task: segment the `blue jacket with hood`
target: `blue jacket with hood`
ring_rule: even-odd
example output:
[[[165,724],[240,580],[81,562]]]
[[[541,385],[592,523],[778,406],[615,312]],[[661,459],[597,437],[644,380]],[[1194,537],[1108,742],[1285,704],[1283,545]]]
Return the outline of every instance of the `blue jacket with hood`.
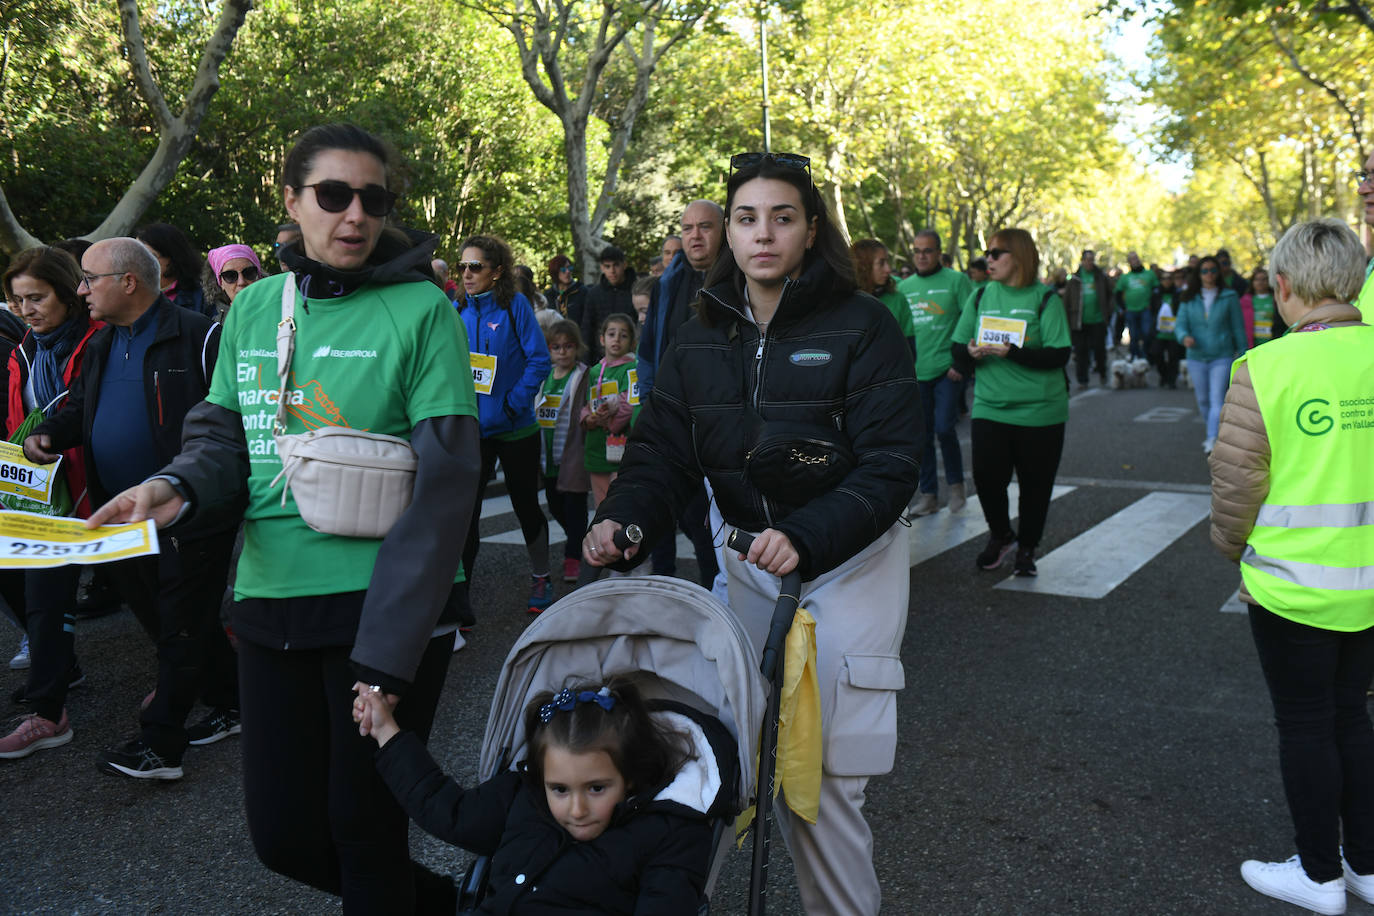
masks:
[[[496,374],[491,394],[478,394],[479,424],[483,439],[535,426],[534,400],[551,367],[546,341],[527,298],[517,292],[508,307],[497,304],[492,289],[475,297],[464,297],[456,304],[468,335],[471,352],[496,356]]]

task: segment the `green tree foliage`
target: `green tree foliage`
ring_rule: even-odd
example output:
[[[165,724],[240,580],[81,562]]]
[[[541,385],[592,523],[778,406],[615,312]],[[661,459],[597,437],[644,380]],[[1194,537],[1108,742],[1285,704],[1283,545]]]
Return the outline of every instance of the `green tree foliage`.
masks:
[[[1350,13],[1322,12],[1326,7],[1295,2],[1265,5],[1197,0],[1173,7],[1159,18],[1155,70],[1145,84],[1150,100],[1170,113],[1156,141],[1162,150],[1192,157],[1196,177],[1181,208],[1198,214],[1202,200],[1214,204],[1209,213],[1225,211],[1237,218],[1225,241],[1266,251],[1294,221],[1334,214],[1353,220],[1354,185],[1349,176],[1368,146],[1367,104],[1371,77],[1367,63],[1374,50],[1374,33]],[[1233,195],[1239,186],[1252,207],[1239,214],[1223,197],[1208,193],[1207,184],[1229,179]],[[1256,237],[1252,227],[1264,227]]]

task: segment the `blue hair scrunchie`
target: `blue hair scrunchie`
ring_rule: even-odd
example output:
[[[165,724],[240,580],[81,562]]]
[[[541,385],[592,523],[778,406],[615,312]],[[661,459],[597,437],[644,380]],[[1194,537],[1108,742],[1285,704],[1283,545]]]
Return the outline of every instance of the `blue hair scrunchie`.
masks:
[[[539,717],[541,723],[546,724],[560,711],[572,711],[580,703],[595,703],[605,711],[609,711],[614,707],[616,700],[607,686],[603,686],[597,691],[584,691],[576,693],[566,688],[555,695],[551,701],[540,708]]]

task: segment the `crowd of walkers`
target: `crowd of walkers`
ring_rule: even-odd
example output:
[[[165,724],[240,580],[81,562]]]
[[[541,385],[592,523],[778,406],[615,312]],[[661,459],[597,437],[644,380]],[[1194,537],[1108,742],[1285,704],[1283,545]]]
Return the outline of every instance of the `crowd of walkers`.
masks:
[[[1236,358],[1284,334],[1288,287],[1272,290],[1266,269],[1240,278],[1225,250],[1164,270],[1128,253],[1124,270],[1106,270],[1087,249],[1076,270],[1045,273],[1033,236],[1018,227],[1000,228],[965,272],[954,268],[936,230],[917,232],[906,265],[874,238],[846,244],[812,179],[806,157],[762,152],[733,156],[724,204],[693,199],[643,276],[613,244],[596,253],[600,276],[584,284],[567,254],[550,258],[540,279],[494,234],[462,239],[453,264],[435,257],[439,238],[393,225],[395,155],[377,137],[348,124],[309,129],[285,157],[281,195],[291,222],[279,226],[269,270],[243,239],[200,253],[178,228],[152,223],[131,237],[30,248],[6,268],[0,342],[7,355],[6,435],[34,462],[61,461],[61,483],[47,507],[4,496],[5,508],[113,522],[155,520],[160,553],[99,568],[96,585],[130,608],[155,649],[157,679],[139,706],[137,735],[98,756],[103,771],[143,779],[181,779],[187,747],[241,735],[246,817],[256,852],[268,868],[343,897],[345,912],[453,913],[454,882],[409,860],[407,811],[429,825],[435,810],[397,800],[430,732],[454,648],[480,619],[473,600],[483,499],[498,466],[528,554],[530,614],[547,610],[561,590],[599,575],[676,574],[676,533],[692,543],[700,583],[728,603],[757,646],[763,640],[780,576],[799,570],[814,627],[823,742],[818,814],[786,793],[777,811],[809,912],[877,913],[881,899],[863,807],[866,781],[893,768],[907,603],[909,520],[941,511],[962,512],[970,495],[957,424],[970,415],[971,476],[990,535],[976,565],[1033,577],[1069,417],[1070,361],[1080,389],[1093,369],[1105,385],[1115,363],[1156,367],[1161,387],[1175,388],[1185,365],[1214,450]],[[24,636],[10,666],[29,670],[14,700],[32,709],[0,743],[0,759],[19,759],[73,740],[65,696],[84,680],[73,643],[81,567],[0,572],[0,595]],[[556,765],[621,800],[635,787],[620,747],[607,737],[600,769],[555,728],[530,771]],[[528,797],[501,782],[495,837],[524,804],[554,815],[553,841],[597,842],[606,829],[568,812],[565,784]],[[333,435],[342,463],[383,481],[351,501],[316,497],[299,457]],[[588,687],[571,700],[543,696],[532,733],[581,703],[638,716],[635,690]],[[727,525],[758,535],[746,556],[722,549]],[[685,763],[663,735],[664,757],[653,778],[669,778]],[[551,566],[552,520],[564,534],[560,565]],[[1238,556],[1248,531],[1226,530],[1227,551]],[[1013,475],[1020,486],[1016,527],[1008,497]],[[627,549],[617,535],[632,524],[641,539]],[[1255,623],[1263,654],[1279,643]],[[461,842],[466,829],[445,820],[444,834]],[[1250,593],[1284,601],[1256,579]],[[696,912],[661,900],[653,912]],[[685,869],[698,893],[706,869]],[[1335,866],[1322,845],[1319,873]]]

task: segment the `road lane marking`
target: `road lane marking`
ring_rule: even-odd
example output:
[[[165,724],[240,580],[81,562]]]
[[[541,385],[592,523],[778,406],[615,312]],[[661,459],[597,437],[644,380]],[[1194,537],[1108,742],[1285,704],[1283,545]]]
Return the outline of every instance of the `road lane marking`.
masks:
[[[1087,598],[1103,598],[1210,513],[1210,499],[1199,494],[1156,492],[1143,497],[1037,561],[1039,575],[1035,577],[1011,577],[995,586],[1000,589]]]
[[[1210,485],[1160,481],[1149,481],[1122,479],[1075,477],[1057,477],[1055,482],[1076,487],[1088,487],[1130,489],[1202,494],[1210,494]]]
[[[1231,613],[1248,614],[1248,609],[1246,604],[1241,601],[1239,596],[1240,591],[1239,586],[1221,607],[1219,612],[1226,613]]]
[[[983,516],[978,495],[969,496],[966,507],[958,512],[951,512],[944,508],[934,514],[911,519],[912,529],[910,533],[910,563],[912,567],[988,533],[988,528]],[[1014,483],[1008,487],[1008,500],[1014,511],[1019,496],[1019,487]],[[1073,491],[1075,487],[1055,485],[1050,499],[1055,500]]]
[[[1197,410],[1192,407],[1185,408],[1181,407],[1157,406],[1133,418],[1133,422],[1142,423],[1175,423],[1180,422],[1191,415],[1196,416]]]

